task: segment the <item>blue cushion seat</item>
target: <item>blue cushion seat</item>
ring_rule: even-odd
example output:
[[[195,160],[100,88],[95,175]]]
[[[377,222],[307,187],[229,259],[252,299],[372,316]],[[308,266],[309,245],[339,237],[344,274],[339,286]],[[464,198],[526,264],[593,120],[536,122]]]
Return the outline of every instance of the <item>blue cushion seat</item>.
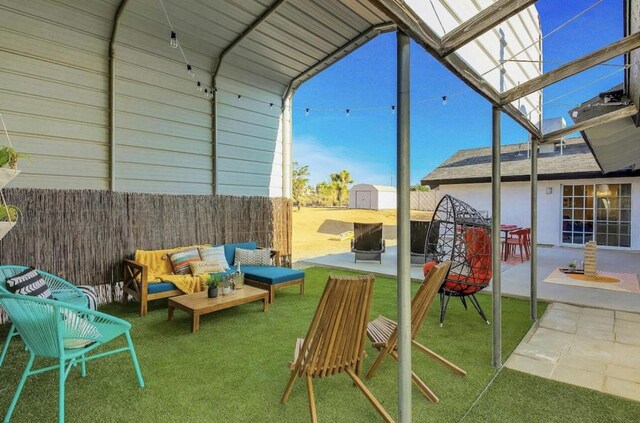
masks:
[[[152,282],[147,285],[148,294],[155,294],[178,289],[173,283],[167,282]]]
[[[247,265],[241,267],[242,271],[247,279],[266,284],[273,285],[305,278],[304,272],[297,270],[283,267],[267,266],[255,266]]]
[[[173,283],[164,281],[162,282],[154,282],[148,283],[148,294],[155,294],[178,289]],[[234,273],[238,270],[235,266],[231,266],[231,267],[223,272],[217,273],[211,275],[221,275],[226,276]]]

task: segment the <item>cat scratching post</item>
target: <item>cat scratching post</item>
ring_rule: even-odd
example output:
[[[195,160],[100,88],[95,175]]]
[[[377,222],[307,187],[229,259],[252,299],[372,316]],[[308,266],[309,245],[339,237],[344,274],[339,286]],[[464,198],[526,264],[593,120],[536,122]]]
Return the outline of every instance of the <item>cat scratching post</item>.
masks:
[[[597,275],[596,264],[596,251],[597,245],[596,241],[590,241],[585,244],[584,261],[584,277],[591,279],[595,279]]]

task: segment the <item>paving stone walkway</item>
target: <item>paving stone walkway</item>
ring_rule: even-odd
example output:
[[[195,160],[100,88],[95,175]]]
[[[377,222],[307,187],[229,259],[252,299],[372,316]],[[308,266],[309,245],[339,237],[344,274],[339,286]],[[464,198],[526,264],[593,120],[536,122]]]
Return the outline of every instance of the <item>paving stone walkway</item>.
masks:
[[[506,367],[542,377],[588,388],[634,400],[640,401],[640,314],[609,310],[581,307],[558,303],[552,303],[549,307],[537,326],[533,328],[506,362]]]

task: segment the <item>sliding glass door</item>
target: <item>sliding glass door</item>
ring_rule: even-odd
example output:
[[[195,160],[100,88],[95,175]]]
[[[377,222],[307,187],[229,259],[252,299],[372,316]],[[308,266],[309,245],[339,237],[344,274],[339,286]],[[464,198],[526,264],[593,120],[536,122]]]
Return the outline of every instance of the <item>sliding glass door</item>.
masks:
[[[580,245],[595,239],[598,245],[617,247],[630,247],[631,233],[631,184],[592,184],[588,185],[563,185],[562,231],[562,244]]]

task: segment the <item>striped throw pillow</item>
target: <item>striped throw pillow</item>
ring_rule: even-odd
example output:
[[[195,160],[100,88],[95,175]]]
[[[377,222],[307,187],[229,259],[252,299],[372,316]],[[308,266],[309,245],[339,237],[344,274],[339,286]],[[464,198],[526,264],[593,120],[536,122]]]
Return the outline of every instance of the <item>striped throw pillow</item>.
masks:
[[[200,257],[196,248],[175,252],[169,255],[174,274],[179,275],[185,275],[191,272],[189,264],[195,261],[200,261]]]
[[[268,249],[249,249],[235,248],[235,265],[250,265],[267,266],[271,265],[271,251]]]
[[[229,269],[229,263],[227,263],[223,245],[216,247],[207,247],[198,249],[200,256],[203,261],[214,262],[218,264],[224,270]]]
[[[42,276],[34,269],[30,268],[6,280],[7,290],[12,293],[31,296],[48,299],[54,299],[51,291]]]
[[[97,295],[94,287],[86,285],[81,285],[76,287],[83,292],[83,294],[87,297],[88,305],[88,309],[93,310],[97,310],[98,301],[97,299]]]

